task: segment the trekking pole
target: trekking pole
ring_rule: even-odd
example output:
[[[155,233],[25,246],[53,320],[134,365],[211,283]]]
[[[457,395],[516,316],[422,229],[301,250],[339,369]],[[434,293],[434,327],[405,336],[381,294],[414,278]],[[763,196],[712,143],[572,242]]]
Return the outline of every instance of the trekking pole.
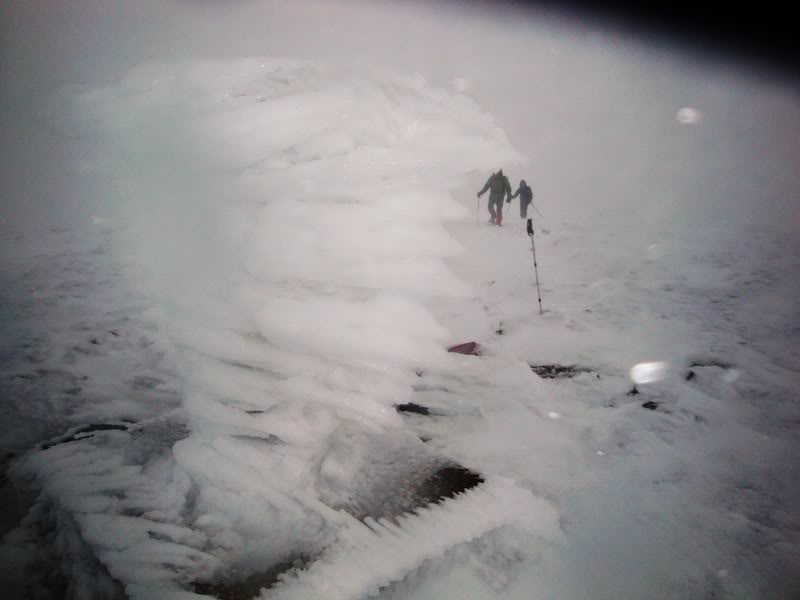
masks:
[[[527,219],[527,232],[529,237],[530,237],[533,255],[535,273],[537,290],[538,302],[539,303],[540,315],[544,314],[543,313],[541,296],[539,280],[538,275],[538,266],[536,256],[535,246],[534,241],[534,234],[532,222],[532,219]]]
[[[477,197],[476,222],[476,224],[480,224],[480,205],[481,199],[479,194]]]

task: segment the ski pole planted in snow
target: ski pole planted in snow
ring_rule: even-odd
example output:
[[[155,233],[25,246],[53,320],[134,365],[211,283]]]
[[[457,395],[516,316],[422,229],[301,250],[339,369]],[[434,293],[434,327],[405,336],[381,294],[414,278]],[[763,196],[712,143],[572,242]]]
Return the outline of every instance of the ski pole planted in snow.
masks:
[[[534,234],[532,220],[530,217],[527,221],[527,233],[530,238],[532,248],[537,290],[538,300],[540,312],[540,315],[543,314],[540,287],[539,285],[538,270],[534,240]]]

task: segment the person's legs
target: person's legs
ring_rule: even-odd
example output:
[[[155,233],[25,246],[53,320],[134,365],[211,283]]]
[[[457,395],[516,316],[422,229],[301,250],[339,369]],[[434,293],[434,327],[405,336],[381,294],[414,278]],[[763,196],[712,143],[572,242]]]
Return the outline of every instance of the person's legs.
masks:
[[[490,198],[488,205],[488,209],[491,216],[490,220],[491,224],[496,222],[497,215],[494,209],[494,201]]]
[[[495,208],[496,216],[497,214],[496,221],[496,225],[501,225],[503,217],[502,213],[503,205],[503,200],[501,197],[500,200],[496,201]]]

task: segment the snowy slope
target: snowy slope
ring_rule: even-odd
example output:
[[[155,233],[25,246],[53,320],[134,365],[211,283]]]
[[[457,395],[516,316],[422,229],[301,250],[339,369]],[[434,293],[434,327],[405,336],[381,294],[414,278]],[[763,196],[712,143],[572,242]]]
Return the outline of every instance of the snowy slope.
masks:
[[[417,431],[432,438],[444,451],[484,472],[499,472],[524,482],[560,507],[566,543],[554,560],[544,560],[529,548],[510,573],[518,578],[512,587],[503,579],[502,591],[512,597],[526,597],[526,590],[538,589],[543,597],[598,598],[743,597],[792,597],[797,585],[789,574],[798,555],[796,445],[797,404],[793,392],[798,380],[794,340],[800,263],[791,240],[777,234],[751,237],[745,245],[740,236],[720,234],[712,246],[704,236],[687,241],[674,236],[664,238],[664,252],[632,251],[625,259],[595,251],[615,246],[613,226],[604,232],[575,220],[553,223],[537,218],[536,238],[545,314],[538,318],[529,242],[519,221],[502,231],[482,231],[466,224],[452,225],[459,238],[476,247],[489,237],[500,260],[481,263],[477,256],[455,267],[479,280],[478,303],[449,304],[441,309],[443,323],[462,323],[504,364],[486,365],[492,373],[469,372],[488,382],[523,377],[514,364],[520,357],[534,364],[579,365],[587,370],[569,378],[526,382],[516,407],[483,395],[472,402],[482,411],[479,427],[467,415],[465,382],[447,382],[447,394],[435,389],[418,394],[420,404],[451,409],[457,419],[416,420]],[[385,593],[386,598],[429,597],[447,591],[455,596],[480,588],[485,569],[460,556],[450,567],[409,579]],[[668,367],[665,379],[633,390],[628,369],[643,361],[664,361]],[[473,556],[497,552],[496,544],[474,548]],[[598,222],[604,213],[599,208],[586,219]],[[526,254],[524,264],[506,259]],[[705,223],[707,236],[717,234]],[[489,585],[486,596],[498,593]]]
[[[48,119],[76,145],[76,167],[106,183],[112,258],[160,328],[154,335],[180,385],[181,410],[168,403],[129,415],[102,406],[85,412],[83,422],[103,420],[113,428],[89,432],[73,429],[15,462],[11,475],[41,495],[21,525],[5,539],[12,566],[27,577],[41,560],[60,561],[73,597],[189,598],[213,593],[213,583],[255,580],[277,566],[289,565],[271,590],[250,592],[266,598],[675,598],[791,597],[773,580],[790,571],[800,539],[796,514],[796,438],[784,423],[797,423],[796,305],[800,267],[795,244],[768,230],[747,238],[699,223],[695,229],[649,223],[659,237],[624,235],[636,218],[599,204],[564,219],[534,219],[545,315],[537,316],[529,240],[514,210],[503,229],[487,227],[473,195],[490,170],[502,166],[515,182],[522,159],[487,114],[465,95],[410,77],[301,62],[253,60],[144,65],[110,88],[66,90],[54,103]],[[481,485],[427,509],[417,509],[415,495],[430,473],[456,462],[483,476]],[[668,378],[630,393],[629,368],[642,361],[665,361]],[[569,379],[540,378],[528,365],[577,365],[585,369]],[[449,343],[479,340],[481,357],[445,353]],[[393,406],[411,401],[430,408],[431,415],[399,415]],[[56,529],[59,543],[45,552],[41,531]]]
[[[2,238],[3,265],[0,298],[4,314],[0,327],[0,392],[4,399],[0,414],[4,425],[0,438],[3,472],[15,457],[39,442],[63,434],[66,429],[111,421],[133,422],[177,409],[180,403],[175,375],[161,345],[148,301],[125,285],[118,263],[111,258],[111,231],[100,222],[78,231],[67,228],[9,234]],[[19,508],[24,512],[18,515],[14,490],[4,487],[2,533],[13,527],[25,511],[24,501]]]

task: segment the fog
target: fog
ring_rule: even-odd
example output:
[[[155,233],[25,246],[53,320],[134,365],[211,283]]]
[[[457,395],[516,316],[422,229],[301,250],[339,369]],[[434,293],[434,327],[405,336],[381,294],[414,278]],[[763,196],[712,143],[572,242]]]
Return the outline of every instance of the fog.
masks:
[[[111,262],[137,294],[134,321],[145,332],[155,320],[163,327],[136,344],[165,352],[193,434],[175,445],[175,477],[159,472],[135,489],[166,488],[183,503],[190,478],[202,487],[198,522],[237,522],[219,538],[242,537],[238,567],[256,568],[294,551],[295,535],[316,552],[330,531],[309,518],[319,499],[303,498],[304,468],[234,440],[267,405],[232,417],[225,402],[265,397],[282,401],[262,432],[288,440],[298,465],[318,459],[327,494],[346,496],[372,452],[376,430],[397,445],[401,420],[389,407],[413,385],[418,359],[458,392],[488,424],[443,433],[442,451],[504,475],[508,471],[569,517],[540,525],[555,540],[565,530],[571,543],[549,578],[546,593],[592,598],[592,581],[572,578],[576,566],[595,571],[598,598],[670,597],[670,591],[701,590],[720,598],[781,586],[793,556],[791,485],[790,433],[778,424],[796,418],[796,408],[778,403],[773,421],[760,421],[768,409],[751,398],[785,401],[800,361],[795,339],[800,213],[800,98],[795,84],[719,53],[708,54],[606,22],[511,3],[363,1],[54,1],[5,2],[0,9],[0,179],[4,337],[11,359],[27,325],[17,325],[13,294],[40,293],[26,277],[63,277],[42,247],[65,230],[91,241],[112,238]],[[619,372],[640,360],[679,363],[694,352],[731,352],[717,363],[699,366],[702,393],[669,385],[682,404],[668,422],[641,427],[637,416],[613,416],[526,379],[531,374],[493,366],[459,381],[453,361],[441,352],[454,335],[477,338],[509,323],[501,350],[545,361],[577,356],[604,371],[599,393],[624,397]],[[508,237],[488,241],[472,230],[476,192],[497,168],[534,188],[549,318],[528,321],[527,259]],[[210,104],[232,64],[250,99],[261,98],[254,59],[309,59],[333,66],[314,75],[334,89],[320,101],[276,102],[267,116]],[[408,146],[426,159],[417,172],[403,153],[356,162],[351,190],[342,186],[335,168],[313,162],[363,136],[402,136],[404,122],[444,130],[451,146]],[[82,422],[147,417],[147,402],[123,400],[31,413],[50,435]],[[268,464],[277,497],[297,483],[299,501],[281,499],[285,518],[263,519],[250,466]],[[94,503],[40,454],[32,468],[80,510]],[[595,496],[572,495],[571,485],[595,478],[586,462],[630,447],[635,455],[596,474]],[[359,90],[375,95],[375,113],[324,128]],[[474,388],[495,386],[520,406],[498,417]],[[25,253],[51,263],[54,275],[20,275],[14,263]],[[429,581],[424,569],[386,597],[423,597]],[[492,558],[518,547],[532,547],[512,535],[486,541]],[[734,356],[754,361],[735,394],[718,381],[738,378]],[[470,512],[454,512],[453,524],[482,537]],[[785,537],[774,543],[759,527],[772,513]],[[713,431],[680,436],[704,418],[723,424]],[[735,524],[714,512],[719,496],[729,500]],[[500,306],[490,324],[479,306],[487,297]],[[537,460],[510,447],[530,436]],[[103,548],[104,525],[81,531]],[[271,145],[297,159],[290,169],[271,153]],[[40,326],[57,330],[60,316],[44,311]],[[86,305],[101,308],[124,300],[93,297]],[[713,577],[691,562],[711,555]],[[336,194],[367,206],[359,217]],[[722,581],[738,565],[745,583]],[[525,495],[514,489],[509,506],[523,506]],[[388,558],[387,582],[401,580]],[[13,405],[8,423],[30,408]],[[8,430],[5,439],[40,440]],[[634,565],[640,551],[648,553],[650,564]],[[401,204],[390,185],[409,192]],[[171,397],[152,414],[175,407]],[[269,85],[282,86],[278,67]],[[663,507],[663,521],[647,521]],[[329,373],[328,358],[343,362]],[[390,340],[373,347],[370,336]]]
[[[157,59],[257,56],[297,57],[351,64],[376,64],[423,75],[436,84],[464,78],[471,94],[488,110],[530,161],[520,173],[534,181],[549,209],[575,211],[588,201],[624,211],[633,205],[643,216],[669,214],[678,226],[690,222],[791,226],[798,219],[798,169],[792,167],[798,153],[797,89],[719,55],[699,55],[662,39],[650,44],[645,32],[636,35],[587,20],[498,3],[352,2],[164,2],[108,3],[99,1],[6,3],[2,8],[3,198],[8,208],[3,224],[47,220],[57,214],[85,216],[80,207],[93,201],[78,181],[64,179],[58,142],[34,124],[40,103],[63,84],[106,84],[117,80],[134,65]],[[701,127],[676,127],[675,115],[683,107],[696,107],[705,116]]]

